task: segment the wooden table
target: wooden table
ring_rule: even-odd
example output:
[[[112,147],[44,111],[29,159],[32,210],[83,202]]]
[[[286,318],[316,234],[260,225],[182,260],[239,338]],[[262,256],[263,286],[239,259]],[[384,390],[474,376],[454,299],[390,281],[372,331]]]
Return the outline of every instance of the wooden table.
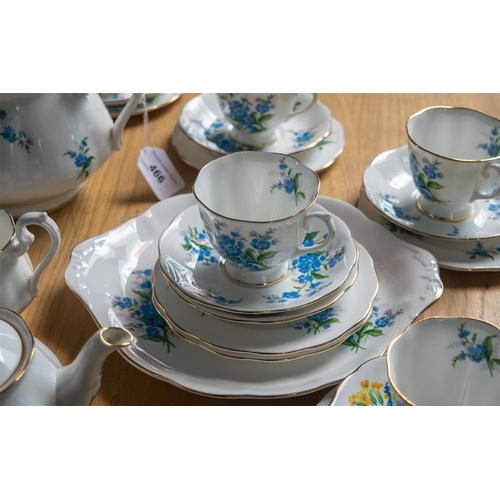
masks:
[[[88,179],[82,192],[67,206],[51,214],[61,230],[62,245],[54,260],[42,276],[40,294],[22,314],[34,335],[47,345],[65,366],[73,360],[82,346],[97,328],[90,314],[64,281],[64,272],[69,262],[71,251],[78,243],[107,231],[140,214],[158,201],[137,167],[139,153],[144,144],[143,116],[135,116],[130,119],[124,133],[122,151],[114,152],[108,161]],[[345,149],[333,166],[321,173],[321,194],[356,204],[362,182],[363,170],[377,154],[406,144],[405,122],[410,115],[426,106],[447,105],[470,107],[500,118],[500,94],[320,94],[319,99],[331,109],[332,114],[344,127]],[[104,364],[102,386],[94,405],[316,405],[329,390],[324,389],[308,395],[281,399],[218,399],[194,394],[152,377],[136,369],[117,353],[113,353]],[[420,317],[470,315],[500,325],[500,272],[459,272],[442,269],[441,274],[445,289],[442,297]],[[168,106],[149,113],[148,145],[165,149],[187,184],[182,192],[189,193],[198,171],[181,161],[170,142],[170,137],[183,107],[195,94],[183,94],[178,100]],[[48,237],[42,229],[32,227],[37,240],[30,250],[33,262],[37,263],[48,246]]]

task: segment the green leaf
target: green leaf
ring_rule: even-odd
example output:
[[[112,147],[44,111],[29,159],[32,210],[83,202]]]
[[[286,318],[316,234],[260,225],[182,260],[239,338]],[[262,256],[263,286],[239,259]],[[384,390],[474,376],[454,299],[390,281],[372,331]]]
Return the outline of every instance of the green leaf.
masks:
[[[379,405],[384,405],[384,400],[381,394],[377,394],[377,398],[379,403],[381,404]]]
[[[370,401],[371,401],[373,405],[377,405],[377,400],[373,393],[371,391],[369,395],[370,397]]]
[[[145,299],[149,301],[151,300],[151,297],[147,294],[141,291],[133,289],[132,291],[136,294]]]
[[[474,343],[476,341],[477,337],[477,333],[474,333],[471,338],[471,342]]]
[[[492,363],[496,363],[494,364],[500,365],[500,359],[494,358],[489,361]]]
[[[368,330],[362,333],[361,336],[367,336],[378,337],[383,335],[383,331],[381,329],[373,328],[375,329]]]
[[[183,244],[181,244],[181,247],[185,249],[187,251],[191,250],[193,248],[191,244],[187,243]]]
[[[259,263],[266,260],[271,258],[275,256],[277,252],[275,251],[268,251],[263,253],[258,256],[257,260]]]
[[[487,336],[482,343],[482,345],[485,350],[485,358],[489,360],[491,356],[493,351],[492,342],[492,338],[494,338],[494,336]]]
[[[364,403],[360,402],[355,402],[355,404],[353,405],[358,406],[368,406]]]
[[[320,279],[325,279],[328,277],[317,273],[312,273],[312,275],[315,279],[322,280]]]
[[[436,190],[443,189],[444,187],[438,183],[434,181],[429,181],[427,185],[428,188],[431,189]]]
[[[312,232],[306,233],[305,239],[309,239],[314,240],[319,233],[319,231],[314,231],[316,232]]]
[[[265,121],[269,120],[273,118],[273,115],[271,114],[264,114],[266,115],[262,115],[259,120],[259,123],[261,123]]]
[[[305,199],[305,196],[303,192],[298,192],[298,196],[304,199]]]

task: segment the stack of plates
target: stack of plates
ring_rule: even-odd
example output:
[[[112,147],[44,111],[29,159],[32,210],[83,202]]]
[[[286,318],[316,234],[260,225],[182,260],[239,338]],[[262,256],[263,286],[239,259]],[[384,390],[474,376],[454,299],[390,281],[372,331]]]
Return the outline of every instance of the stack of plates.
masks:
[[[131,93],[99,93],[110,114],[113,118],[117,117],[133,94]],[[151,111],[165,106],[176,100],[181,94],[179,93],[146,93],[146,107],[148,111]],[[144,106],[141,102],[132,114],[132,116],[142,114],[144,111]]]
[[[292,264],[286,278],[272,287],[243,287],[230,281],[221,268],[220,259],[207,242],[192,193],[172,197],[157,203],[143,214],[110,231],[76,246],[65,274],[66,283],[81,299],[98,323],[103,326],[120,325],[134,334],[134,343],[119,352],[132,364],[150,375],[192,392],[215,397],[272,398],[296,396],[338,384],[365,362],[384,353],[392,339],[398,335],[423,311],[440,297],[443,289],[436,260],[429,252],[399,240],[368,219],[356,208],[342,201],[320,196],[316,202],[335,216],[339,233],[326,252]],[[329,258],[332,266],[321,267]],[[322,269],[319,273],[307,274],[313,269]]]
[[[441,267],[461,271],[500,271],[500,198],[488,200],[478,200],[474,202],[474,215],[459,221],[445,221],[427,216],[418,209],[416,201],[418,194],[410,170],[408,148],[405,146],[379,154],[365,170],[363,176],[363,185],[358,206],[369,218],[384,226],[400,238],[427,250],[435,255]]]
[[[153,303],[176,334],[216,354],[244,360],[264,361],[284,361],[325,351],[337,347],[365,322],[371,314],[379,284],[372,258],[366,249],[352,238],[349,228],[339,217],[335,216],[336,236],[326,250],[302,255],[291,262],[286,278],[267,286],[253,286],[243,285],[231,279],[225,270],[223,260],[212,246],[204,229],[197,205],[192,205],[177,216],[159,238],[159,259],[154,271],[153,292]],[[322,223],[316,218],[310,233],[319,239],[323,233]],[[313,210],[325,210],[317,204]]]
[[[254,150],[286,154],[294,157],[317,172],[329,168],[344,149],[343,129],[339,122],[332,117],[329,108],[318,101],[307,110],[291,117],[279,127],[279,138],[273,143],[262,148],[255,148],[237,143],[229,136],[232,126],[225,118],[221,110],[216,93],[198,95],[185,105],[172,136],[172,144],[181,158],[189,165],[200,170],[204,165],[217,158],[237,151]]]

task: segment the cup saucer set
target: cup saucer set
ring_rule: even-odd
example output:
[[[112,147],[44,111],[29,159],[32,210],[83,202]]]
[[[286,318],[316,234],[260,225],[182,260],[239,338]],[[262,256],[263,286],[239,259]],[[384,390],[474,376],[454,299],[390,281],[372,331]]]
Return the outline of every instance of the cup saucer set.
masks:
[[[363,185],[358,206],[369,218],[379,223],[404,240],[427,250],[435,255],[441,267],[461,271],[500,271],[500,121],[474,110],[462,108],[434,107],[425,109],[409,118],[407,123],[408,145],[379,154],[363,172]]]
[[[475,110],[440,106],[425,109],[410,117],[407,123],[408,145],[379,154],[365,170],[358,208],[370,218],[388,229],[399,238],[434,254],[441,267],[461,271],[498,271],[500,267],[500,121]],[[319,405],[350,406],[433,405],[498,405],[500,390],[500,329],[492,324],[473,317],[430,317],[413,323],[390,343],[386,354],[368,361],[346,378],[338,388],[325,396]]]
[[[319,101],[316,94],[223,94],[207,93],[196,96],[185,105],[173,132],[171,140],[174,148],[185,163],[198,170],[211,161],[231,153],[241,151],[257,151],[281,153],[292,156],[317,172],[330,168],[344,149],[343,127],[331,114],[329,108]],[[275,136],[263,138],[260,129],[273,129]],[[244,129],[252,133],[243,132],[243,137],[237,135],[238,130]],[[280,122],[273,126],[272,120],[277,118]],[[256,141],[252,141],[252,137],[259,137]]]
[[[134,335],[134,342],[119,351],[128,362],[146,373],[194,393],[220,398],[280,398],[309,393],[338,384],[369,359],[384,355],[390,342],[441,296],[443,287],[437,263],[432,253],[405,242],[388,233],[351,204],[319,194],[318,172],[340,152],[344,143],[336,142],[337,151],[322,165],[312,166],[299,158],[334,132],[336,141],[343,135],[330,114],[314,94],[204,94],[187,103],[174,132],[174,145],[180,136],[187,148],[180,156],[191,154],[199,169],[192,194],[178,195],[158,202],[143,214],[110,231],[76,246],[65,274],[67,285],[78,295],[100,325],[124,327]],[[298,142],[312,146],[300,153],[295,150]],[[243,150],[229,151],[234,145]]]

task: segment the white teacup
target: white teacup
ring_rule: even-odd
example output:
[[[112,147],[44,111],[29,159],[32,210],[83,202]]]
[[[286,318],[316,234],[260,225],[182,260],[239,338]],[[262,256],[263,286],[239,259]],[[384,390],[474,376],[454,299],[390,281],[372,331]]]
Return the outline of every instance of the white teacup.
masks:
[[[412,324],[399,336],[394,339],[389,346],[386,361],[394,405],[417,406],[500,405],[500,329],[492,324],[475,318],[465,317],[431,317]]]
[[[278,127],[292,116],[309,109],[317,100],[317,94],[279,93],[275,94],[269,93],[217,93],[221,108],[227,121],[233,125],[230,135],[236,141],[242,144],[257,147],[262,147],[272,143],[278,138]]]
[[[207,164],[199,173],[193,188],[194,195],[198,203],[202,220],[212,245],[225,260],[225,270],[237,282],[252,285],[265,285],[274,283],[286,275],[289,263],[295,256],[323,249],[328,246],[335,236],[335,225],[330,212],[311,209],[318,196],[320,183],[318,175],[308,167],[294,158],[282,154],[258,152],[237,152],[217,159]],[[312,218],[321,219],[325,225],[324,239],[321,243],[306,247],[301,246]]]
[[[38,294],[40,276],[58,251],[60,244],[60,234],[57,224],[44,212],[29,212],[22,215],[15,223],[10,213],[0,209],[0,306],[18,313],[22,312]],[[49,249],[34,271],[29,255],[27,252],[35,237],[25,227],[29,225],[38,225],[48,231],[51,239]]]
[[[500,190],[500,121],[481,112],[466,108],[438,106],[424,109],[409,118],[406,125],[409,146],[410,166],[414,182],[419,192],[417,204],[421,211],[432,217],[445,220],[461,220],[473,214],[473,200],[495,198]]]

